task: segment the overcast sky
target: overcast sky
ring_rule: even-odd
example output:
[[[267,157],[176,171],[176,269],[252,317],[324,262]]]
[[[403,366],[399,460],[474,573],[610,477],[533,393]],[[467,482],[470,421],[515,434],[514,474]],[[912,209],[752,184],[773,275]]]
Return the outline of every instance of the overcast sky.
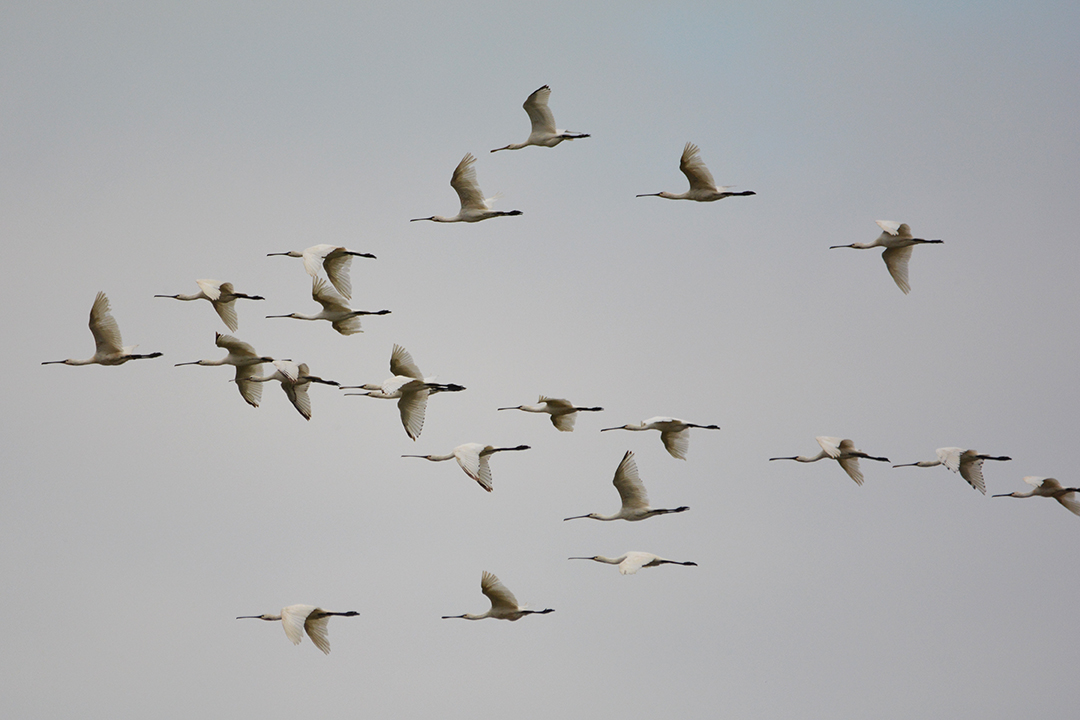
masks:
[[[0,598],[7,613],[0,669],[0,714],[6,717],[515,718],[1073,718],[1080,659],[1080,520],[1050,499],[985,498],[945,468],[900,468],[864,461],[860,488],[833,461],[802,465],[767,458],[818,452],[815,435],[840,436],[897,464],[934,459],[934,448],[956,445],[1014,459],[985,466],[989,494],[1026,490],[1024,475],[1052,476],[1076,486],[1078,311],[1076,212],[1080,178],[1080,8],[1073,2],[794,2],[463,4],[455,9],[420,3],[6,3],[0,13],[0,296],[9,357],[0,502]],[[225,354],[213,342],[226,329],[208,305],[152,297],[196,290],[198,278],[216,278],[267,300],[239,305],[239,339],[347,385],[384,380],[393,344],[406,346],[424,373],[469,389],[432,398],[421,438],[408,439],[392,403],[313,386],[310,423],[269,383],[257,410],[241,401],[228,369],[172,365]],[[393,313],[363,320],[364,334],[341,337],[327,324],[263,316],[317,310],[300,260],[265,255],[330,242],[379,256],[352,263],[353,307]],[[39,364],[94,353],[86,318],[97,291],[107,292],[125,342],[165,356],[112,368]],[[448,179],[465,152],[475,153],[480,187],[523,216],[453,226],[407,221],[459,209]],[[690,506],[690,512],[626,524],[561,518],[619,508],[611,478],[625,450],[633,450],[654,507]],[[301,602],[361,615],[329,622],[332,654],[289,643],[279,624],[237,619]],[[877,250],[828,250],[830,245],[873,241],[881,218],[943,243],[914,249],[908,296],[893,284]],[[707,204],[633,196],[687,188],[677,160],[692,140],[719,183],[758,193]],[[559,127],[593,136],[555,147],[488,153],[529,134],[523,99],[546,83]],[[509,622],[442,620],[439,616],[487,610],[478,582],[487,569],[524,601],[556,612]],[[399,457],[448,451],[464,442],[533,447],[492,457],[494,493],[485,493],[455,465]],[[597,432],[662,414],[724,428],[693,433],[686,463],[668,456],[655,433]],[[607,408],[559,434],[544,416],[496,410],[543,394]],[[633,550],[698,562],[621,576],[615,568],[566,558]]]

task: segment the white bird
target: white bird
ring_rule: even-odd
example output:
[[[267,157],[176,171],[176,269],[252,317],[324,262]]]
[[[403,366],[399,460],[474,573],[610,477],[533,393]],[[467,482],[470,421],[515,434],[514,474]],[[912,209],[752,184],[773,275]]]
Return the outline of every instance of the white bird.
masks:
[[[1076,515],[1080,516],[1080,500],[1076,494],[1080,492],[1080,488],[1065,488],[1054,478],[1050,478],[1034,476],[1027,476],[1022,479],[1027,483],[1033,486],[1032,490],[1025,493],[1017,492],[996,495],[992,497],[1009,497],[1024,498],[1036,496],[1054,498],[1069,511]]]
[[[452,453],[444,455],[402,455],[402,457],[412,457],[421,458],[436,462],[456,459],[462,470],[488,492],[493,491],[492,478],[488,458],[494,453],[506,451],[521,451],[531,449],[530,446],[524,445],[506,448],[497,448],[489,445],[485,446],[479,443],[467,443],[455,447]]]
[[[335,386],[339,385],[337,381],[327,380],[310,374],[308,365],[304,363],[298,364],[289,360],[278,360],[272,362],[276,369],[272,374],[265,376],[251,377],[250,381],[254,383],[262,383],[270,381],[279,381],[282,389],[298,412],[307,420],[311,420],[311,406],[307,388],[314,382]]]
[[[680,513],[688,510],[687,505],[672,509],[654,509],[649,506],[646,489],[639,476],[635,460],[632,452],[627,450],[614,475],[613,483],[620,496],[622,504],[619,512],[607,516],[597,513],[591,513],[587,515],[568,517],[563,520],[590,518],[605,521],[622,519],[630,521],[639,521],[658,515],[672,513]]]
[[[191,301],[203,299],[208,300],[222,320],[231,331],[235,332],[239,328],[235,306],[236,299],[265,300],[262,296],[235,293],[231,282],[222,283],[215,280],[204,279],[195,281],[201,291],[196,294],[155,295],[154,297],[172,298],[184,301]]]
[[[857,459],[862,458],[885,462],[889,462],[888,458],[871,456],[855,448],[852,440],[833,437],[819,436],[815,438],[823,450],[818,455],[810,457],[806,456],[782,457],[771,458],[768,460],[793,460],[804,463],[810,463],[827,458],[836,460],[844,470],[858,485],[863,485],[864,479]]]
[[[306,320],[327,320],[331,322],[334,329],[342,335],[348,335],[363,332],[359,317],[365,315],[382,315],[389,314],[390,310],[370,311],[354,310],[348,307],[344,298],[331,287],[321,278],[316,277],[313,282],[312,298],[324,308],[319,313],[313,314],[292,313],[285,315],[271,315],[266,318],[292,318]]]
[[[522,106],[529,116],[531,123],[531,133],[525,142],[510,144],[504,147],[491,150],[492,153],[501,150],[517,150],[531,145],[547,147],[554,147],[563,141],[590,137],[590,134],[574,133],[556,128],[554,117],[548,105],[551,90],[549,86],[545,85],[529,95]]]
[[[944,242],[939,239],[926,240],[912,237],[909,224],[890,221],[879,220],[875,221],[883,230],[880,236],[871,243],[855,243],[847,245],[830,246],[830,249],[845,248],[868,249],[878,247],[885,247],[882,257],[892,277],[900,289],[907,295],[910,291],[908,279],[908,265],[914,246],[920,244],[940,244]]]
[[[566,399],[549,398],[541,395],[536,405],[526,405],[498,408],[499,411],[514,409],[532,413],[548,413],[552,423],[557,430],[565,432],[573,431],[578,412],[596,412],[603,411],[603,407],[575,407]]]
[[[390,361],[390,368],[393,375],[381,384],[366,384],[359,386],[344,386],[340,389],[362,389],[368,391],[363,393],[346,393],[346,395],[365,396],[381,399],[396,399],[402,424],[408,436],[415,441],[421,433],[424,425],[427,401],[428,397],[439,392],[453,392],[466,390],[462,385],[436,383],[434,377],[425,378],[409,353],[402,346],[394,344]]]
[[[503,619],[511,621],[515,621],[528,614],[547,614],[555,611],[550,608],[542,610],[529,610],[524,606],[520,605],[511,591],[492,573],[486,571],[482,572],[481,589],[483,593],[491,602],[491,607],[487,612],[480,614],[467,613],[462,615],[452,616],[442,616],[442,619],[459,619],[478,620],[488,618]]]
[[[228,353],[224,358],[217,360],[206,360],[178,363],[174,366],[191,365],[213,366],[232,365],[236,367],[234,380],[243,399],[254,407],[258,407],[261,398],[262,388],[254,378],[259,364],[273,362],[273,358],[265,356],[258,356],[253,346],[230,335],[215,333],[215,344],[219,347],[226,349]]]
[[[520,210],[504,211],[491,210],[491,203],[498,198],[498,195],[485,199],[477,181],[474,165],[477,160],[471,153],[467,153],[454,171],[450,184],[460,198],[460,212],[451,218],[438,215],[422,218],[415,218],[410,221],[428,220],[442,223],[465,222],[471,223],[495,217],[508,216],[518,216],[523,214]]]
[[[710,172],[700,157],[699,147],[687,141],[680,162],[680,169],[688,179],[690,186],[689,190],[680,194],[664,192],[637,195],[636,197],[656,196],[668,199],[683,199],[701,202],[710,202],[733,196],[746,196],[757,195],[752,191],[728,192],[733,186],[717,186]]]
[[[937,448],[936,453],[938,460],[894,465],[893,467],[905,467],[909,466],[924,467],[931,467],[943,465],[954,473],[958,472],[965,481],[975,489],[986,495],[986,490],[982,470],[984,460],[1009,461],[1012,457],[983,455],[972,449],[965,449],[957,447]]]
[[[300,644],[305,631],[317,648],[326,654],[330,654],[330,648],[328,636],[328,621],[331,616],[353,617],[359,615],[358,611],[338,612],[331,612],[315,606],[300,604],[296,604],[282,608],[279,614],[267,614],[256,616],[239,616],[235,619],[260,619],[268,621],[282,621],[285,633],[290,641],[295,645]]]
[[[109,300],[103,292],[98,292],[89,315],[89,327],[96,344],[95,354],[89,360],[69,359],[54,361],[45,361],[41,364],[63,364],[76,366],[81,365],[97,364],[109,366],[120,365],[130,360],[156,358],[162,356],[161,352],[146,354],[134,354],[133,351],[138,345],[123,346],[118,324],[110,312]]]
[[[567,559],[584,559],[619,566],[619,572],[624,575],[634,574],[643,567],[655,567],[665,564],[677,564],[687,566],[697,566],[697,563],[690,561],[676,561],[663,558],[651,553],[636,551],[630,551],[614,558],[599,555],[588,557],[572,557]]]
[[[621,426],[601,429],[601,432],[611,430],[623,429],[633,431],[658,430],[661,434],[661,439],[669,454],[676,458],[685,460],[689,445],[689,435],[688,430],[692,428],[718,430],[722,429],[716,425],[700,425],[686,422],[676,418],[659,416],[648,419],[637,424],[629,424]]]
[[[303,258],[305,270],[313,278],[317,277],[320,266],[324,269],[331,283],[345,299],[351,299],[351,285],[349,273],[352,257],[377,258],[372,254],[353,251],[341,246],[337,246],[329,244],[320,244],[307,248],[302,251],[290,251],[278,253],[268,253],[267,256],[285,256],[297,258]]]

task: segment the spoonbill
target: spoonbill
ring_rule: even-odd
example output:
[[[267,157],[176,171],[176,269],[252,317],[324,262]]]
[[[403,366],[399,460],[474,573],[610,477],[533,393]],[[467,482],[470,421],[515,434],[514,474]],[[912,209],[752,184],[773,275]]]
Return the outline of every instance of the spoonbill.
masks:
[[[495,217],[508,216],[518,216],[523,214],[520,210],[504,211],[491,210],[491,203],[497,199],[498,195],[485,199],[477,181],[474,165],[477,160],[471,153],[467,153],[454,171],[450,184],[459,196],[461,208],[458,214],[452,217],[447,217],[436,215],[423,218],[415,218],[410,221],[428,220],[442,223],[465,222],[471,223]]]
[[[689,435],[688,430],[692,428],[718,430],[722,429],[716,425],[702,425],[690,423],[675,418],[658,416],[643,421],[637,424],[629,424],[621,426],[601,429],[601,432],[621,429],[633,431],[659,430],[661,439],[669,454],[675,458],[685,460],[689,445]]]
[[[349,271],[353,257],[376,259],[376,255],[353,251],[341,246],[337,246],[330,244],[320,244],[309,247],[302,251],[290,251],[278,253],[268,253],[267,256],[285,256],[297,258],[303,258],[305,270],[313,278],[317,277],[320,265],[324,270],[331,283],[345,299],[351,299],[351,285]]]
[[[300,644],[305,631],[317,648],[326,654],[330,654],[330,648],[328,636],[328,621],[331,616],[352,617],[359,615],[358,611],[338,612],[331,612],[315,606],[300,604],[283,607],[279,614],[265,614],[257,616],[239,616],[235,619],[259,619],[269,621],[282,621],[285,633],[290,641],[295,645]]]
[[[172,298],[184,301],[191,301],[203,299],[208,300],[230,331],[234,332],[239,328],[235,306],[236,299],[263,300],[265,297],[234,292],[232,283],[226,282],[222,283],[215,280],[204,279],[195,281],[201,291],[196,294],[155,295],[154,297]]]
[[[155,358],[162,356],[161,352],[146,354],[134,354],[133,351],[138,345],[123,346],[118,324],[110,311],[109,301],[105,293],[98,291],[89,316],[89,327],[96,344],[96,352],[89,360],[69,359],[54,361],[43,361],[42,364],[63,364],[75,366],[94,364],[110,366],[120,365],[131,360]]]
[[[531,123],[531,133],[525,142],[510,144],[504,147],[491,150],[491,153],[502,150],[515,150],[531,146],[554,147],[563,141],[590,137],[590,134],[574,133],[556,128],[554,117],[548,105],[551,90],[548,85],[544,85],[529,95],[522,106],[529,116]]]
[[[250,381],[254,383],[262,383],[270,381],[279,381],[282,389],[298,412],[307,420],[311,420],[311,406],[308,394],[308,388],[312,382],[335,386],[339,385],[337,381],[327,380],[310,374],[308,365],[304,363],[298,364],[289,360],[272,361],[276,371],[267,376],[251,377]]]
[[[622,519],[630,521],[639,521],[658,515],[672,513],[680,513],[688,510],[687,505],[672,509],[654,509],[649,507],[646,489],[639,476],[635,460],[632,452],[627,450],[614,475],[613,483],[620,496],[622,504],[619,511],[611,515],[604,515],[597,513],[591,513],[587,515],[568,517],[563,520],[589,518],[605,521]]]
[[[1036,496],[1053,498],[1073,514],[1080,516],[1080,500],[1076,495],[1080,492],[1080,488],[1065,488],[1054,478],[1050,478],[1034,476],[1027,476],[1022,479],[1034,488],[1026,493],[1017,492],[994,495],[992,497],[1009,497],[1024,498]]]
[[[701,202],[710,202],[733,196],[746,196],[757,195],[752,191],[728,192],[733,186],[717,186],[712,175],[700,157],[699,147],[690,142],[686,142],[680,161],[680,169],[689,181],[690,187],[688,191],[678,194],[663,192],[637,195],[636,197],[656,196],[668,199],[683,199]]]
[[[412,457],[421,458],[436,462],[456,459],[462,470],[488,492],[493,491],[492,478],[488,458],[492,454],[505,451],[521,451],[531,449],[530,446],[524,445],[506,448],[497,448],[490,445],[485,446],[479,443],[467,443],[457,446],[450,454],[442,455],[402,455],[402,457]]]
[[[482,573],[481,592],[491,601],[491,608],[483,614],[473,614],[469,613],[455,616],[442,616],[442,619],[459,619],[476,620],[491,618],[515,621],[529,614],[547,614],[555,611],[549,608],[542,610],[529,610],[519,604],[512,592],[492,573],[485,571]]]
[[[943,465],[954,473],[959,473],[964,480],[975,489],[986,495],[986,490],[982,470],[984,460],[1009,461],[1012,457],[1004,456],[994,456],[979,454],[975,450],[956,447],[937,448],[936,453],[938,460],[895,465],[892,467],[931,467]]]
[[[321,278],[316,277],[313,281],[312,298],[324,308],[319,313],[313,314],[292,313],[285,315],[271,315],[266,318],[292,318],[306,320],[327,320],[331,322],[334,329],[342,335],[349,335],[362,332],[359,316],[368,315],[381,315],[390,314],[390,310],[370,311],[354,310],[348,307],[344,298],[331,287]]]
[[[192,365],[213,366],[232,365],[236,367],[234,380],[243,399],[254,407],[259,407],[263,387],[254,379],[258,364],[273,362],[273,357],[258,356],[253,346],[230,335],[215,333],[215,344],[229,352],[226,356],[218,360],[206,360],[178,363],[174,366]]]
[[[818,455],[810,457],[806,456],[782,457],[771,458],[768,460],[793,460],[804,463],[811,463],[825,458],[835,459],[849,476],[859,485],[863,485],[864,479],[857,459],[864,458],[884,462],[889,462],[888,458],[871,456],[855,448],[852,440],[833,437],[819,436],[815,438],[822,448]]]
[[[435,377],[425,378],[409,353],[402,346],[394,344],[389,365],[393,376],[380,384],[366,384],[359,386],[344,386],[340,389],[362,389],[368,391],[363,393],[346,393],[346,395],[365,396],[382,399],[396,399],[402,424],[408,436],[415,441],[422,432],[425,416],[428,396],[440,392],[453,392],[466,390],[463,386],[452,384],[442,384],[434,382]]]
[[[588,557],[571,557],[570,560],[577,559],[590,560],[619,566],[619,572],[624,575],[634,574],[643,567],[655,567],[665,564],[677,564],[687,566],[697,566],[697,563],[690,561],[676,561],[663,558],[651,553],[636,551],[630,551],[614,558],[599,555]]]
[[[908,280],[908,265],[914,246],[920,244],[940,244],[944,242],[939,239],[926,240],[912,237],[909,224],[890,221],[878,220],[877,224],[884,231],[873,242],[831,246],[830,249],[841,248],[871,249],[877,247],[885,247],[882,257],[892,277],[903,293],[908,294],[911,290]]]
[[[596,412],[603,411],[603,407],[575,407],[566,399],[549,398],[541,395],[536,405],[526,405],[498,408],[499,411],[514,409],[532,413],[548,413],[552,423],[557,430],[565,432],[573,431],[578,412]]]

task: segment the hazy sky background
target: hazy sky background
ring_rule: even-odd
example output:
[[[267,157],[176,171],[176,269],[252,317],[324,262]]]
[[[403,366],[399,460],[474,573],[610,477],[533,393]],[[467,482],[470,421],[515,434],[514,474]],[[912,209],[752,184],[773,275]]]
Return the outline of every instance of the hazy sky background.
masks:
[[[990,494],[1024,490],[1023,475],[1048,475],[1077,486],[1077,200],[1080,181],[1080,8],[1075,3],[933,2],[508,4],[86,3],[7,2],[0,12],[0,203],[5,253],[0,286],[9,365],[0,522],[0,600],[8,613],[0,669],[0,715],[7,717],[388,717],[1073,718],[1080,659],[1080,520],[1052,501],[984,498],[951,472],[863,462],[866,484],[858,488],[835,463],[768,463],[769,456],[817,453],[816,435],[839,435],[896,463],[933,459],[935,447],[958,445],[1015,458],[984,468]],[[207,304],[152,298],[155,293],[196,292],[196,278],[216,278],[268,299],[239,305],[239,336],[264,354],[307,362],[313,373],[351,385],[384,380],[393,343],[405,345],[424,372],[469,389],[432,398],[420,440],[407,439],[393,403],[312,387],[313,420],[305,423],[273,382],[255,410],[238,397],[230,368],[173,367],[174,363],[222,356],[213,334],[226,329]],[[328,325],[262,316],[316,310],[300,260],[265,255],[330,242],[379,256],[353,262],[353,307],[393,313],[364,320],[365,334],[340,337]],[[106,291],[126,342],[166,356],[113,368],[41,366],[39,362],[93,354],[86,318],[97,290]],[[691,512],[636,523],[562,522],[565,516],[618,509],[611,478],[625,450],[633,449],[654,506],[690,505]],[[449,176],[465,152],[475,153],[481,188],[525,215],[469,225],[409,224],[408,219],[458,211]],[[362,614],[330,621],[331,655],[289,643],[279,624],[233,619],[300,602]],[[945,240],[914,251],[908,297],[891,280],[878,252],[827,248],[877,237],[876,218],[908,222],[916,236]],[[718,182],[759,193],[705,205],[633,196],[687,187],[677,162],[685,141],[695,141]],[[593,136],[547,149],[487,153],[529,135],[523,99],[546,83],[558,126]],[[533,447],[492,458],[495,492],[486,494],[453,464],[399,458],[402,453],[445,453],[464,441]],[[441,615],[485,611],[481,571],[493,571],[522,600],[557,612],[516,622],[440,620]],[[724,428],[694,433],[686,463],[669,457],[655,433],[596,432],[660,414]],[[544,416],[494,411],[544,394],[607,408],[559,434]],[[699,562],[620,576],[615,568],[565,558],[633,550]]]

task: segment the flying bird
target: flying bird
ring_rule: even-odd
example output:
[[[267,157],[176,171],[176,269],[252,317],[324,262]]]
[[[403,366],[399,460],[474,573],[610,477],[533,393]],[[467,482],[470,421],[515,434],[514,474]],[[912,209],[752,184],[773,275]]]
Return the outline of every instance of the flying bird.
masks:
[[[849,247],[859,249],[868,249],[878,247],[885,247],[882,257],[892,277],[903,293],[908,294],[911,290],[908,279],[908,265],[914,246],[920,244],[940,244],[944,242],[939,239],[926,240],[912,237],[909,224],[890,221],[879,220],[875,221],[883,230],[880,236],[871,243],[855,243],[847,245],[830,246],[830,249]]]
[[[333,328],[342,335],[349,335],[362,332],[360,320],[360,316],[367,315],[382,315],[389,314],[390,310],[370,311],[354,310],[348,307],[344,298],[321,278],[316,277],[313,281],[312,298],[324,308],[319,313],[313,314],[292,313],[285,315],[271,315],[266,318],[292,318],[306,320],[327,320],[331,322]]]
[[[982,471],[982,465],[985,460],[1004,461],[1009,461],[1012,457],[978,454],[976,450],[956,447],[937,448],[936,453],[938,460],[895,465],[893,467],[905,467],[909,466],[924,467],[931,467],[943,465],[954,473],[959,473],[964,480],[975,489],[986,495],[986,489]]]
[[[491,210],[491,203],[497,199],[498,195],[485,199],[477,181],[474,165],[477,160],[471,153],[467,153],[454,171],[450,184],[459,196],[461,208],[458,214],[452,217],[446,217],[438,215],[422,218],[415,218],[410,221],[428,220],[442,223],[465,222],[471,223],[495,217],[508,216],[518,216],[523,214],[520,210],[504,211]]]
[[[154,297],[172,298],[184,301],[191,301],[203,299],[208,300],[230,331],[234,332],[239,328],[235,306],[236,299],[265,300],[262,296],[242,294],[234,292],[232,283],[226,282],[222,283],[215,280],[204,279],[195,281],[201,291],[195,294],[155,295]]]
[[[749,196],[757,194],[752,191],[728,192],[733,186],[717,186],[712,175],[700,157],[699,147],[687,141],[680,162],[680,169],[688,179],[690,186],[688,191],[678,194],[667,192],[640,194],[635,197],[657,196],[668,199],[683,199],[701,202],[710,202],[733,196]]]
[[[556,128],[554,117],[548,105],[551,90],[549,86],[545,85],[529,95],[522,106],[529,116],[531,123],[531,133],[525,142],[510,144],[504,147],[491,150],[492,153],[501,150],[515,150],[524,148],[530,145],[548,147],[554,147],[563,141],[590,137],[589,134],[574,133]]]
[[[63,364],[75,366],[94,364],[110,366],[120,365],[130,360],[156,358],[162,356],[161,352],[146,354],[137,354],[133,353],[137,345],[123,346],[118,324],[110,311],[109,300],[103,292],[98,292],[89,314],[89,327],[96,344],[95,354],[89,360],[69,359],[54,361],[45,361],[41,364]]]
[[[351,299],[351,285],[349,273],[352,257],[377,258],[372,254],[353,251],[341,246],[337,246],[330,244],[320,244],[307,248],[302,251],[290,251],[278,253],[268,253],[267,256],[285,256],[297,258],[303,258],[305,270],[313,278],[318,277],[319,268],[322,267],[331,283],[346,300]]]
[[[308,365],[304,363],[298,364],[289,360],[272,361],[276,371],[269,375],[249,378],[252,383],[262,383],[272,381],[279,381],[282,389],[298,412],[307,420],[311,419],[311,406],[308,391],[310,384],[314,382],[338,387],[338,382],[324,379],[310,374]]]
[[[1017,492],[994,495],[992,497],[1009,497],[1024,498],[1036,496],[1043,497],[1050,497],[1055,499],[1068,510],[1074,514],[1080,516],[1080,500],[1076,494],[1080,492],[1080,488],[1065,488],[1054,478],[1050,478],[1034,476],[1027,476],[1022,479],[1034,488],[1026,493]]]
[[[434,377],[425,378],[409,353],[402,346],[394,344],[389,365],[393,376],[380,384],[366,384],[359,386],[344,386],[340,389],[362,389],[368,391],[361,393],[346,393],[346,395],[365,396],[383,399],[396,399],[402,424],[408,436],[415,441],[423,430],[428,396],[441,392],[453,392],[466,390],[462,385],[436,383]]]
[[[529,610],[519,604],[516,598],[494,574],[484,571],[482,575],[481,588],[482,592],[491,601],[491,608],[483,614],[473,614],[469,613],[455,616],[442,616],[442,619],[458,619],[477,620],[491,618],[515,621],[529,614],[547,614],[555,611],[549,608],[542,610]]]
[[[629,424],[621,426],[601,429],[601,432],[621,429],[633,431],[658,430],[662,441],[669,454],[675,458],[685,460],[689,445],[689,435],[688,430],[692,428],[718,430],[722,429],[716,425],[702,425],[690,423],[675,418],[659,416],[648,419],[637,424]]]
[[[524,445],[506,448],[497,448],[489,445],[485,446],[479,443],[467,443],[455,447],[452,453],[444,455],[402,455],[402,457],[412,457],[421,458],[436,462],[456,459],[462,470],[488,492],[493,491],[492,478],[488,458],[494,453],[506,451],[521,451],[531,449],[530,446]]]
[[[605,521],[619,520],[638,521],[658,515],[672,513],[679,513],[689,510],[687,506],[670,509],[654,509],[649,506],[646,489],[639,475],[633,453],[627,450],[614,475],[613,483],[620,496],[622,504],[619,511],[611,515],[604,515],[597,513],[591,513],[587,515],[568,517],[563,520],[589,518]]]
[[[567,400],[547,397],[540,395],[537,405],[526,405],[498,408],[499,411],[514,409],[532,413],[548,413],[552,423],[557,430],[565,432],[573,431],[578,412],[596,412],[603,411],[603,407],[576,407]]]
[[[202,360],[175,364],[176,366],[189,365],[215,366],[232,365],[236,367],[234,380],[243,399],[254,407],[258,407],[261,399],[262,387],[255,378],[259,364],[273,362],[273,358],[266,356],[258,356],[253,346],[230,335],[215,333],[215,345],[229,351],[225,358],[217,360]]]
[[[338,612],[331,612],[315,606],[300,604],[283,607],[278,615],[266,614],[255,616],[239,616],[235,619],[260,619],[268,621],[282,621],[285,633],[290,641],[295,645],[300,644],[305,631],[317,648],[326,654],[330,654],[330,648],[328,636],[328,621],[331,616],[353,617],[359,615],[358,611]]]
[[[770,458],[769,460],[793,460],[804,463],[810,463],[827,458],[836,460],[844,470],[858,485],[863,485],[864,479],[857,460],[862,458],[884,462],[889,462],[888,458],[871,456],[855,448],[852,440],[833,437],[819,436],[815,438],[822,448],[819,454],[811,457],[805,456],[783,457]]]
[[[590,560],[607,564],[618,565],[620,573],[624,575],[634,574],[643,567],[655,567],[665,564],[676,564],[688,566],[697,566],[697,563],[690,561],[676,561],[663,558],[651,553],[636,551],[630,551],[614,558],[599,555],[588,557],[571,557],[570,560],[577,559]]]

